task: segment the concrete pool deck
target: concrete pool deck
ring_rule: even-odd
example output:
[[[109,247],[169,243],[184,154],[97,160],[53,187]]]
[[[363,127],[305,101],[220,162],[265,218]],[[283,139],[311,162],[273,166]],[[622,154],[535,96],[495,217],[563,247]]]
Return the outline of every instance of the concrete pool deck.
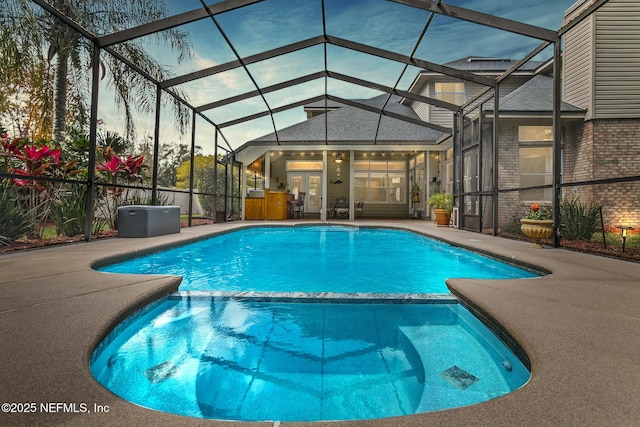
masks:
[[[163,413],[136,406],[113,395],[94,380],[88,369],[89,354],[104,335],[135,308],[175,290],[180,281],[169,277],[105,274],[93,270],[90,265],[97,260],[246,226],[292,224],[288,222],[235,222],[183,229],[180,234],[138,239],[113,238],[0,255],[0,404],[0,425],[67,425],[71,426],[116,425],[139,426],[155,425],[252,426],[343,426],[356,427],[445,425],[450,426],[640,426],[640,264],[553,248],[531,249],[527,243],[435,226],[428,220],[385,221],[363,220],[348,224],[406,228],[469,247],[544,268],[553,274],[539,278],[524,280],[451,280],[447,283],[459,298],[488,315],[520,344],[532,362],[532,379],[524,387],[503,397],[468,407],[388,419],[333,423],[249,423],[202,420]],[[18,410],[23,413],[5,413],[9,402],[9,410]]]

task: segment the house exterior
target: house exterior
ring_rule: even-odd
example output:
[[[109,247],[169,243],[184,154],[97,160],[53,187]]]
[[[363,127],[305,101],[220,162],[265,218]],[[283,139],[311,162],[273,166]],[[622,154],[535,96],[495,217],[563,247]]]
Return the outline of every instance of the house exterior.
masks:
[[[563,99],[585,110],[585,119],[573,131],[570,143],[571,149],[565,153],[565,180],[571,182],[588,182],[595,181],[594,185],[583,185],[568,190],[587,200],[591,199],[602,206],[606,224],[611,226],[622,225],[640,227],[640,102],[640,4],[635,0],[610,0],[564,35],[563,72]],[[592,0],[578,2],[565,13],[564,22],[568,23],[593,4]]]
[[[356,203],[365,203],[364,214],[369,217],[388,218],[407,217],[416,211],[425,212],[424,201],[426,176],[438,176],[438,158],[443,149],[439,143],[448,133],[423,125],[419,117],[411,107],[403,103],[399,96],[380,95],[371,99],[357,101],[366,108],[383,108],[393,116],[382,116],[365,108],[333,102],[324,108],[324,102],[307,105],[308,120],[249,142],[239,149],[235,158],[244,164],[257,166],[248,170],[259,176],[260,189],[275,191],[306,192],[305,216],[325,219],[332,203],[339,198],[347,198],[350,204],[349,218],[354,220]],[[421,188],[421,203],[415,205],[409,200],[410,189],[416,184]],[[339,155],[342,162],[334,162]],[[252,187],[250,181],[246,188]]]
[[[465,112],[462,122],[457,124],[452,109],[414,99],[385,95],[358,102],[391,110],[410,119],[405,121],[383,115],[378,125],[379,114],[333,101],[307,105],[307,121],[248,143],[239,150],[239,160],[248,165],[258,158],[264,159],[265,189],[277,186],[305,191],[313,196],[309,209],[321,217],[336,197],[348,197],[351,203],[366,202],[365,216],[382,217],[430,216],[425,201],[434,191],[447,191],[457,194],[458,216],[453,221],[467,229],[479,231],[490,229],[496,222],[500,228],[515,226],[532,202],[551,203],[553,195],[553,63],[528,61],[499,83],[499,129],[493,134],[494,105],[491,97]],[[602,205],[605,225],[640,225],[640,182],[636,179],[640,173],[640,57],[637,47],[640,43],[640,5],[634,0],[610,0],[588,18],[565,33],[562,70],[561,135],[561,168],[562,196]],[[414,80],[409,92],[455,106],[463,105],[486,88],[481,84],[423,70]],[[517,62],[501,58],[467,57],[443,65],[495,80]],[[565,24],[593,4],[592,0],[577,3],[565,13]],[[409,195],[416,184],[419,190],[419,203],[411,203]],[[454,158],[453,141],[460,138],[458,158]],[[492,209],[495,188],[500,208]],[[416,118],[436,128],[417,126]],[[332,161],[339,153],[344,162],[338,165]],[[494,158],[494,135],[497,152]]]
[[[508,190],[526,187],[550,185],[552,181],[553,110],[552,63],[530,61],[500,83],[498,92],[500,97],[499,108],[498,155],[498,189]],[[441,168],[444,184],[440,189],[449,192],[462,194],[458,201],[460,225],[464,228],[479,231],[492,228],[493,218],[492,204],[490,199],[493,186],[493,132],[494,102],[490,99],[474,111],[466,114],[458,136],[461,140],[461,158],[456,167],[452,150],[448,151],[442,160]],[[422,72],[415,79],[411,89],[424,95],[461,104],[474,97],[483,90],[484,86],[471,82],[459,80],[429,72]],[[532,202],[551,203],[553,191],[549,188],[521,191],[507,191],[499,193],[498,223],[501,227],[506,224],[514,224]],[[495,79],[516,64],[514,60],[498,58],[468,57],[444,65],[449,67],[472,72]],[[585,111],[564,101],[561,105],[563,136],[563,141],[569,139],[575,125],[583,120]],[[432,105],[421,106],[411,102],[424,120],[430,120],[442,125],[455,125],[453,116]],[[454,167],[460,168],[460,179],[455,179]],[[454,136],[443,142],[447,146],[452,146]],[[454,187],[454,181],[459,181],[460,187]]]
[[[453,115],[450,109],[392,95],[385,108],[434,124],[450,131],[442,132],[383,116],[376,134],[377,114],[354,107],[333,102],[326,105],[326,113],[322,102],[307,105],[308,120],[281,131],[249,142],[240,152],[251,165],[259,155],[269,166],[264,188],[273,188],[276,184],[290,190],[297,189],[311,195],[309,202],[311,212],[319,213],[338,197],[346,197],[355,202],[366,202],[366,216],[383,217],[431,216],[425,200],[435,191],[454,192]],[[552,79],[549,75],[550,63],[530,62],[500,85],[500,151],[501,185],[515,187],[550,184],[551,170]],[[486,87],[476,83],[471,83],[434,73],[422,72],[415,79],[410,89],[413,93],[459,106]],[[444,65],[492,78],[502,74],[516,62],[506,59],[468,57]],[[500,210],[501,222],[509,221],[533,201],[542,202],[551,200],[551,191],[545,190],[525,194],[509,193],[500,200],[510,207]],[[480,226],[481,204],[477,197],[465,196],[459,204],[462,214],[468,217],[466,228],[479,229],[490,227],[491,217],[486,211]],[[487,176],[479,177],[483,167],[478,156],[474,156],[475,166],[467,166],[465,183],[466,191],[478,191],[490,184]],[[573,124],[583,122],[584,111],[577,107],[563,103],[563,121],[569,133]],[[492,104],[486,104],[483,108],[485,135],[483,141],[491,134]],[[520,174],[520,158],[536,166],[527,174]],[[389,96],[383,95],[363,102],[371,105],[382,106]],[[419,203],[410,202],[409,194],[416,184],[419,191]],[[344,162],[337,166],[331,160],[340,152]],[[479,114],[471,120],[471,128],[478,129]],[[315,167],[315,171],[295,172],[296,167],[306,168]],[[340,171],[340,184],[335,184],[337,167]],[[309,179],[315,181],[314,188],[310,188]],[[328,201],[323,207],[321,199]],[[322,152],[327,153],[325,162]]]

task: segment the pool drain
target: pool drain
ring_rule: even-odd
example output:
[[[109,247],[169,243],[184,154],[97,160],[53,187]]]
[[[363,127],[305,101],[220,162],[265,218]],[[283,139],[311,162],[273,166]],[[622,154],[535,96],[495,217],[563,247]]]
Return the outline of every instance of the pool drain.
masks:
[[[456,387],[462,390],[465,390],[480,379],[455,365],[441,373],[440,376],[447,381]]]

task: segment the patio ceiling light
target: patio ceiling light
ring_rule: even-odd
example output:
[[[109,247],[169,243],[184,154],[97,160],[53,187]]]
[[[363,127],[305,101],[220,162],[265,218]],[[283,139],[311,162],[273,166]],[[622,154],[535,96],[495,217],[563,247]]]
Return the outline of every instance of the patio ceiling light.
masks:
[[[341,153],[339,153],[336,155],[336,159],[335,157],[334,162],[340,164],[338,163],[342,163],[343,160],[342,157]]]

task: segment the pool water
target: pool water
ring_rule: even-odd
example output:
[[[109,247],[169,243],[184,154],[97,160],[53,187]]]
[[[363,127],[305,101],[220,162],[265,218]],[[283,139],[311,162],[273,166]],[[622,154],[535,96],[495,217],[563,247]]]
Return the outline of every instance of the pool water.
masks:
[[[118,396],[145,407],[193,417],[251,421],[294,421],[370,419],[405,415],[473,404],[503,395],[522,386],[531,375],[519,359],[478,320],[452,298],[448,303],[414,304],[287,303],[215,298],[176,293],[153,304],[134,315],[112,332],[94,352],[91,362],[92,373],[99,382]]]
[[[100,268],[104,272],[182,275],[181,290],[228,291],[301,292],[378,293],[417,293],[430,294],[449,293],[445,283],[446,278],[516,278],[537,277],[534,273],[494,259],[441,242],[413,232],[389,229],[336,226],[300,226],[296,227],[269,227],[249,228],[220,235],[208,239]]]

